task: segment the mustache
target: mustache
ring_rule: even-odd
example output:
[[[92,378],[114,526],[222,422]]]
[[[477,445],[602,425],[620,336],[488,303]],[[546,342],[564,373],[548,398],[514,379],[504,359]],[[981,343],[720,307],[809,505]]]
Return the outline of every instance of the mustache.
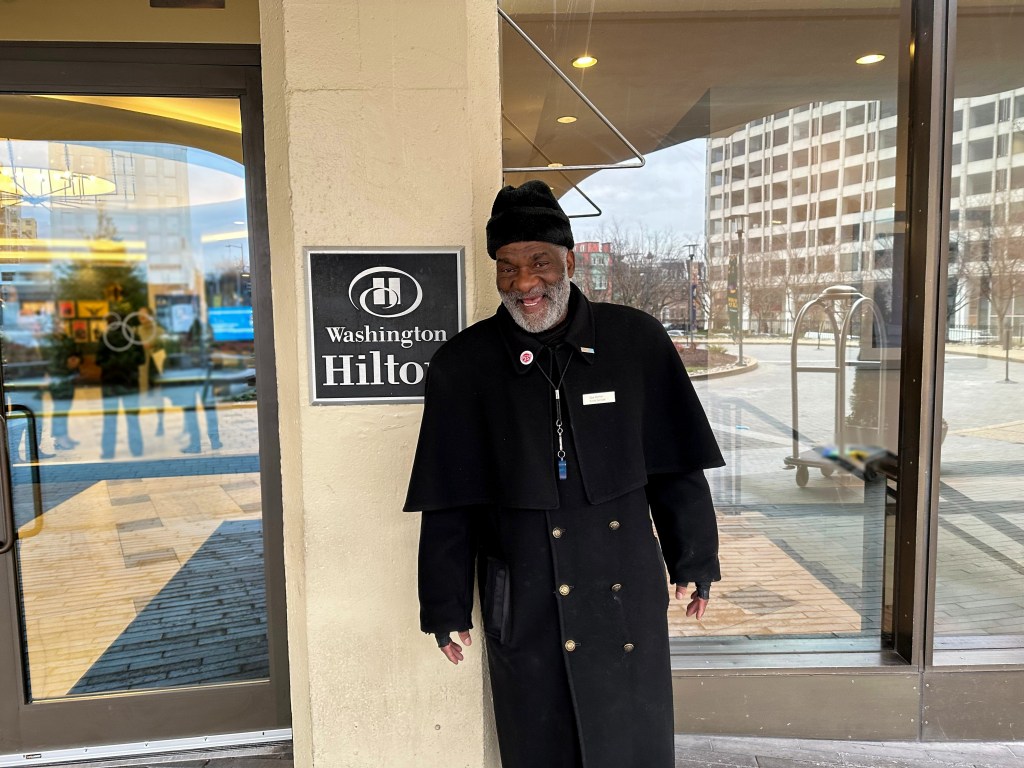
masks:
[[[527,299],[539,298],[547,295],[547,288],[543,286],[537,286],[529,291],[523,292],[514,290],[504,291],[500,291],[503,295],[509,298],[518,300]]]

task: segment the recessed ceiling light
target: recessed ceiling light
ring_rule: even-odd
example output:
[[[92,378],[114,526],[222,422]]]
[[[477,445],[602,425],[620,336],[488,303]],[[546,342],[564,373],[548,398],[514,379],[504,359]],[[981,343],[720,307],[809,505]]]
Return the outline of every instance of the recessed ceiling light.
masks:
[[[547,165],[547,167],[552,168],[559,168],[563,167],[563,163],[553,162]]]
[[[578,57],[572,61],[572,66],[583,69],[591,67],[597,64],[598,60],[594,57],[589,55],[585,55]]]
[[[856,59],[856,63],[865,65],[879,63],[885,59],[885,55],[876,53],[868,54]]]
[[[556,118],[557,122],[565,124],[573,123],[577,121],[577,117],[570,115],[564,115]]]

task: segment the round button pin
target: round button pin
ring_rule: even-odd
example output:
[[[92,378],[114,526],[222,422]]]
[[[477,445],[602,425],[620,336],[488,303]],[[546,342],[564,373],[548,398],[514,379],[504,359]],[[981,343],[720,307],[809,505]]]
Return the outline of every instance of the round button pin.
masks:
[[[524,350],[520,355],[520,362],[524,365],[528,365],[532,363],[534,358],[534,354],[529,350]]]

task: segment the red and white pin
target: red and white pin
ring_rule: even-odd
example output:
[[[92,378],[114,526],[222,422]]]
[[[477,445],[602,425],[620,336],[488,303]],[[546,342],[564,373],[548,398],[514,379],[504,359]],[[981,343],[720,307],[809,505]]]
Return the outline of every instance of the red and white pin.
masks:
[[[522,365],[528,365],[532,363],[534,359],[534,355],[532,351],[528,350],[524,350],[520,355],[519,359]]]

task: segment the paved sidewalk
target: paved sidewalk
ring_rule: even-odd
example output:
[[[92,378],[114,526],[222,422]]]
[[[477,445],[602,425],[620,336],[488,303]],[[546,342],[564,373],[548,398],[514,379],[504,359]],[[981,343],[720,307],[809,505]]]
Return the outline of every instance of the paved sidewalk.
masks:
[[[991,742],[881,742],[806,740],[710,736],[676,736],[676,768],[814,768],[832,766],[848,768],[1024,768],[1024,742],[995,743]]]
[[[832,766],[847,768],[1024,768],[1024,742],[975,742],[943,743],[839,741],[676,735],[676,768],[826,768]],[[130,766],[152,768],[290,768],[293,764],[290,745],[280,744],[213,752],[167,755],[133,759],[64,764],[64,768],[126,768]]]

